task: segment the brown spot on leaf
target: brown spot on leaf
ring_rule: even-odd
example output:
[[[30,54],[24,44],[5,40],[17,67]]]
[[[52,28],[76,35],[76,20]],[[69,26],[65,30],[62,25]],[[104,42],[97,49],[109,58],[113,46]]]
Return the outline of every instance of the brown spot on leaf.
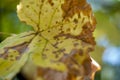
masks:
[[[81,49],[79,49],[79,55],[82,56],[83,56],[83,50]]]
[[[70,31],[70,28],[68,28],[67,31]]]
[[[74,19],[74,23],[77,24],[78,22],[78,20],[76,19]]]
[[[53,0],[48,0],[48,2],[49,2],[52,7],[54,4],[52,1]]]
[[[31,6],[27,5],[25,6],[28,8]]]
[[[24,42],[24,43],[11,47],[7,47],[6,49],[12,49],[17,50],[21,55],[25,50],[26,52],[26,49],[29,43],[28,42]]]
[[[4,49],[4,53],[0,54],[0,57],[6,59],[7,59],[9,54],[9,50],[11,49],[15,50],[19,52],[19,55],[23,55],[21,54],[24,53],[27,49],[27,47],[29,43],[28,42],[24,42],[24,43],[19,44],[15,46],[9,47],[5,47]],[[22,56],[16,56],[16,59],[18,59]]]
[[[45,80],[57,80],[55,79],[60,80],[68,80],[67,77],[67,73],[66,72],[62,72],[54,70],[47,68],[40,68],[40,66],[37,70],[38,74],[37,72],[37,75],[40,76]]]
[[[90,58],[88,58],[84,60],[82,66],[83,64],[84,69],[84,73],[85,75],[89,75],[91,72],[91,62],[92,62]]]
[[[80,35],[81,40],[83,41],[91,44],[94,45],[96,44],[94,40],[94,38],[92,32],[92,28],[91,30],[92,26],[89,22],[87,23],[83,26],[83,29]]]
[[[58,48],[58,46],[59,42],[55,42],[57,43],[53,44],[53,47]]]
[[[79,44],[80,43],[74,43],[74,47],[77,47]]]

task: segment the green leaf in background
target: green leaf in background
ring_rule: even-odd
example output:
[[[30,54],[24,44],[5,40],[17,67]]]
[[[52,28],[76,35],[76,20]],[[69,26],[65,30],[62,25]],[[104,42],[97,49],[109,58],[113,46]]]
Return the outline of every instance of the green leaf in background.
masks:
[[[112,44],[116,45],[120,45],[120,41],[119,43],[120,39],[120,38],[118,34],[120,34],[120,31],[119,30],[114,23],[115,22],[111,22],[109,16],[110,15],[105,15],[104,13],[100,12],[96,12],[95,15],[97,18],[98,24],[97,22],[97,27],[95,32],[95,36],[96,38],[100,38],[100,36],[103,37],[101,36],[106,36],[110,42]]]

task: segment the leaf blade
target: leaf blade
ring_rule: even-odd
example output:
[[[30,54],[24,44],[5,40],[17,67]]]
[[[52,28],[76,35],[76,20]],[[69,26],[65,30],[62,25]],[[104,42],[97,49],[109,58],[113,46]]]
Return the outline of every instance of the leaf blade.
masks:
[[[27,50],[29,43],[35,35],[34,36],[34,32],[25,32],[27,33],[23,33],[10,37],[9,37],[3,41],[0,45],[0,78],[7,79],[11,79],[14,75],[15,77],[16,72],[17,74],[18,72],[25,63],[27,60],[29,53],[30,53],[29,50]]]

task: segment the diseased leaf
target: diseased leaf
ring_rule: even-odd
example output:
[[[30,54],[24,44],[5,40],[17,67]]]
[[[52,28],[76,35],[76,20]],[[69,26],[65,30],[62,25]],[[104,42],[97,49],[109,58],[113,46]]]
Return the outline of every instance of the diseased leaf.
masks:
[[[52,76],[52,78],[49,78],[50,76],[55,74],[57,72],[64,70],[64,71],[60,73],[62,74],[66,72],[68,76],[70,72],[71,74],[70,76],[74,76],[74,80],[77,80],[78,77],[80,77],[80,80],[86,79],[91,79],[92,73],[93,72],[92,65],[93,67],[92,61],[89,55],[89,51],[90,53],[94,48],[95,42],[92,33],[95,29],[96,21],[92,13],[92,10],[90,6],[86,1],[87,0],[34,0],[36,1],[31,0],[25,1],[26,0],[21,0],[21,2],[18,6],[18,15],[21,21],[25,22],[29,25],[33,26],[34,30],[39,33],[38,34],[35,40],[35,37],[32,44],[35,46],[34,48],[32,56],[33,62],[38,65],[44,69],[48,71],[45,74],[43,69],[42,77],[46,80],[54,80],[58,77]],[[49,77],[48,77],[44,77],[48,74],[49,74],[49,70],[47,69],[50,69],[50,73]],[[79,74],[76,75],[77,72],[75,72],[77,70],[81,74],[77,75]],[[74,67],[78,68],[74,71]],[[54,70],[58,70],[56,71],[54,73]],[[73,78],[71,77],[71,80],[73,80]],[[63,80],[63,77],[60,79]],[[74,66],[73,67],[73,68],[70,67]],[[67,79],[68,78],[64,79],[67,80]],[[65,66],[66,68],[63,67]],[[52,70],[52,75],[51,73]]]
[[[64,80],[91,80],[93,79],[93,75],[99,67],[92,63],[92,59],[89,54],[94,49],[95,43],[92,33],[95,29],[96,21],[93,15],[92,10],[90,6],[86,1],[87,0],[21,0],[19,5],[17,6],[17,10],[18,16],[20,20],[30,25],[34,28],[34,32],[32,33],[23,33],[19,35],[4,41],[1,45],[0,54],[1,58],[0,62],[5,64],[6,66],[5,68],[1,66],[4,70],[5,72],[8,66],[8,72],[4,74],[2,73],[1,77],[7,77],[4,75],[11,75],[9,72],[14,69],[15,65],[19,66],[13,71],[13,73],[15,73],[19,70],[16,70],[16,69],[20,69],[27,59],[33,61],[34,64],[40,68],[40,70],[38,70],[38,76],[40,79],[47,80],[57,80],[55,79]],[[17,60],[16,58],[13,62],[12,60],[9,67],[9,60],[6,59],[6,55],[13,55],[14,53],[14,59],[17,55],[21,57]],[[26,43],[26,46],[22,45],[18,45],[24,43]],[[30,56],[29,59],[26,57]],[[23,61],[21,63],[21,60],[25,60]],[[7,51],[6,49],[7,46]],[[16,52],[13,51],[18,51]]]
[[[16,35],[9,37],[0,44],[0,80],[11,79],[14,75],[15,77],[15,75],[25,63],[28,57],[29,52],[30,54],[29,49],[29,44],[34,37],[34,35],[35,37],[34,32],[24,32],[26,33],[22,33],[18,35]]]

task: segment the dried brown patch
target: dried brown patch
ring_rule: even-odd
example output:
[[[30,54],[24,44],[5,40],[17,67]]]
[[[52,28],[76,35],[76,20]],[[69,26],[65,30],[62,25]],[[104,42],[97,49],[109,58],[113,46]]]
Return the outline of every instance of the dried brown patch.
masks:
[[[96,44],[94,40],[93,33],[92,34],[93,29],[91,28],[93,27],[89,22],[87,23],[82,27],[82,31],[80,35],[80,39],[84,42],[91,43],[89,44],[95,45]]]
[[[21,56],[23,52],[24,53],[26,51],[27,47],[29,44],[28,42],[24,42],[24,43],[19,44],[15,46],[9,47],[5,47],[4,49],[4,53],[0,54],[0,58],[1,57],[5,59],[7,59],[9,54],[9,50],[12,49],[18,51],[19,53],[19,56],[17,56],[16,55],[16,59],[19,59],[21,57],[20,54]],[[11,55],[11,57],[12,57],[12,56]]]
[[[76,14],[80,15],[80,12],[83,12],[83,14],[89,16],[90,15],[92,10],[91,9],[90,5],[85,1],[87,0],[65,0],[64,4],[61,6],[61,7],[63,11],[63,17],[64,19],[68,19],[70,17],[71,18],[74,14],[78,13]]]
[[[92,69],[92,65],[91,61],[92,62],[89,56],[88,58],[87,56],[86,60],[85,58],[82,64],[78,63],[79,61],[76,60],[75,56],[77,55],[82,56],[80,55],[79,54],[79,53],[74,50],[73,52],[72,50],[72,53],[64,55],[61,59],[60,62],[62,62],[67,66],[67,70],[63,72],[55,70],[48,68],[43,68],[39,67],[37,71],[38,71],[38,76],[40,76],[45,80],[57,80],[55,79],[60,80],[77,80],[78,76],[79,77],[81,78],[78,80],[92,80],[92,78],[91,78],[93,70]]]

